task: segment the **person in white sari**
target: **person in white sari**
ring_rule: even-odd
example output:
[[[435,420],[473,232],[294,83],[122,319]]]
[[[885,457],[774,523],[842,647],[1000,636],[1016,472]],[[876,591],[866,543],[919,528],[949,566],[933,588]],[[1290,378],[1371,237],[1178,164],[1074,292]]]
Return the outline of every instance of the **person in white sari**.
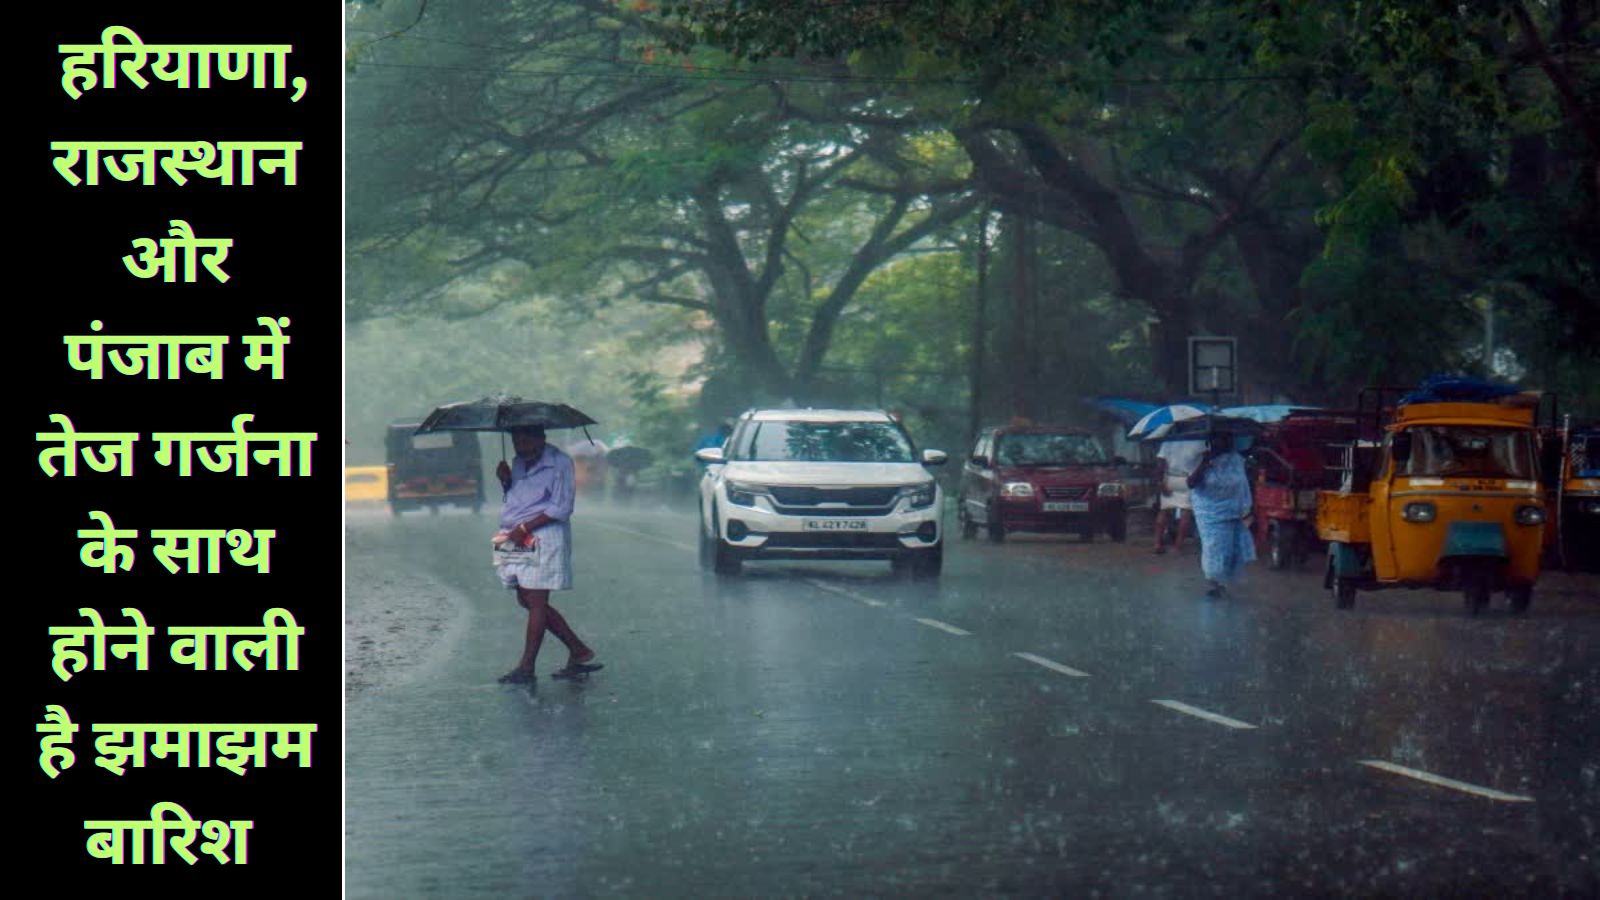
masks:
[[[1208,582],[1207,597],[1217,598],[1225,592],[1225,586],[1237,577],[1244,564],[1255,559],[1254,543],[1250,528],[1252,499],[1249,481],[1243,458],[1235,449],[1232,434],[1225,432],[1212,434],[1208,449],[1188,480],[1196,526],[1201,542],[1201,569]]]

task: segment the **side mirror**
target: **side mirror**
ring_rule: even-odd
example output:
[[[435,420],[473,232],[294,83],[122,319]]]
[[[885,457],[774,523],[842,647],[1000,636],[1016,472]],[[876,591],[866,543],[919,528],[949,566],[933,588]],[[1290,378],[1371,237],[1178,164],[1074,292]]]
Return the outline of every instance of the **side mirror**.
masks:
[[[938,466],[943,465],[947,462],[948,456],[944,451],[931,449],[927,449],[922,452],[922,464],[926,466]]]
[[[722,463],[726,461],[724,455],[723,448],[708,448],[697,450],[695,454],[696,459],[702,462],[710,464]]]
[[[1402,431],[1393,435],[1391,446],[1391,457],[1398,464],[1404,465],[1409,462],[1412,454],[1413,444],[1413,437],[1411,433]]]
[[[987,469],[990,465],[988,458],[985,455],[975,454],[970,457],[971,463],[979,468]]]

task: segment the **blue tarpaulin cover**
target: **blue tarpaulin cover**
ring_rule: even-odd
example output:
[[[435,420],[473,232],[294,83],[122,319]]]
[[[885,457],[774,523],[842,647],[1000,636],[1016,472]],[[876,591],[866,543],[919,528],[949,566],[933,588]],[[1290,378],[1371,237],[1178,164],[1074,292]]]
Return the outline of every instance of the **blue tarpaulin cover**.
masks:
[[[1400,404],[1439,402],[1485,402],[1520,393],[1521,389],[1517,387],[1493,382],[1471,376],[1449,375],[1435,375],[1427,377],[1418,389],[1406,395],[1400,400]]]

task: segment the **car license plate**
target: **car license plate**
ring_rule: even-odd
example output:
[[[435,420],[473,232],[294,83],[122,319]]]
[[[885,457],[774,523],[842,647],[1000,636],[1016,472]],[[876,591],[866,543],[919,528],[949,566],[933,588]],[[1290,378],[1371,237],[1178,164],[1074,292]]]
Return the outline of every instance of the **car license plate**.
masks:
[[[867,521],[862,519],[805,519],[803,525],[804,529],[810,531],[866,531],[868,527]]]
[[[1048,502],[1043,503],[1043,511],[1048,512],[1087,512],[1090,504],[1086,501]]]

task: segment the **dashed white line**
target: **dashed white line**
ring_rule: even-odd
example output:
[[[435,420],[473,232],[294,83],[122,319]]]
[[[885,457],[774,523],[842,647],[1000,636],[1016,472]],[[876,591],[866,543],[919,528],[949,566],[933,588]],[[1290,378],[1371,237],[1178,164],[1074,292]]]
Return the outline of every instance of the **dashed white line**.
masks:
[[[1068,676],[1077,677],[1089,677],[1089,673],[1082,671],[1034,654],[1025,652],[1012,652],[1014,656]]]
[[[695,546],[668,539],[652,533],[615,524],[609,522],[589,520],[589,524],[593,524],[602,527],[631,534],[681,549],[691,551],[698,550]]]
[[[1255,729],[1257,726],[1211,712],[1177,701],[1166,699],[1156,699],[1151,702],[1174,710],[1189,715],[1229,727],[1237,729]]]
[[[1535,802],[1534,797],[1507,793],[1448,778],[1423,771],[1380,760],[1359,760],[1359,764],[1411,778],[1428,783],[1499,801],[1530,803]]]
[[[868,606],[875,607],[883,607],[887,605],[884,601],[877,600],[860,594],[850,590],[813,579],[804,579],[810,584],[820,589],[856,600]]]
[[[969,636],[973,633],[938,620],[926,618],[915,617],[914,620],[922,624],[960,636]]]

